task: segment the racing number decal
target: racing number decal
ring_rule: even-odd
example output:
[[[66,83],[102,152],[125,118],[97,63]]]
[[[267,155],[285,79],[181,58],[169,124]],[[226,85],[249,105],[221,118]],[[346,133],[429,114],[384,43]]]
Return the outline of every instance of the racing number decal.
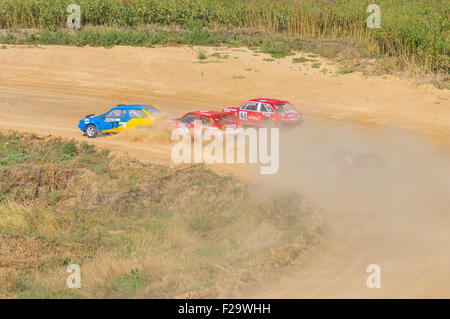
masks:
[[[240,120],[247,120],[247,112],[243,111],[241,111],[240,110],[239,115]]]
[[[112,124],[112,129],[120,128],[118,127],[120,126],[124,126],[122,127],[126,128],[126,122],[119,121],[121,120],[119,119],[115,119],[113,123]]]

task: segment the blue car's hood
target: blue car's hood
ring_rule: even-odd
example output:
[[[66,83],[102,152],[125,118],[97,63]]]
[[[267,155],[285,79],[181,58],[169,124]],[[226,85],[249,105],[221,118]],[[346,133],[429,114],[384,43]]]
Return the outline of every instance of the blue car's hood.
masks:
[[[79,125],[78,126],[80,129],[84,131],[85,130],[87,125],[91,123],[98,125],[97,124],[104,118],[102,118],[104,114],[99,115],[95,116],[92,114],[90,115],[88,115],[79,121]]]
[[[84,117],[84,118],[80,120],[80,122],[84,122],[86,119],[90,119],[92,122],[92,120],[94,121],[100,119],[101,119],[104,114],[98,115],[96,116],[92,114],[90,115],[88,115]]]

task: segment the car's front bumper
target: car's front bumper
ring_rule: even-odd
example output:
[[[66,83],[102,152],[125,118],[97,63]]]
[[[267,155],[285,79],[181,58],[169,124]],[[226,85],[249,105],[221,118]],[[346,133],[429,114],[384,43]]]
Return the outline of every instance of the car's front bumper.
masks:
[[[85,120],[83,120],[79,122],[78,126],[81,131],[85,132],[86,130],[86,125],[83,121]]]

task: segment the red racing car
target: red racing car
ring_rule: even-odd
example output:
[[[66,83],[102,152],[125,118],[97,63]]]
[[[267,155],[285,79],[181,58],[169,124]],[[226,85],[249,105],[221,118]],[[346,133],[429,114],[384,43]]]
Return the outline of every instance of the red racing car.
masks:
[[[273,126],[280,123],[286,123],[299,124],[303,122],[303,116],[300,110],[299,110],[293,105],[287,101],[282,100],[258,98],[256,99],[249,100],[239,107],[223,108],[222,111],[230,113],[243,124],[262,126]]]
[[[241,132],[242,130],[240,123],[232,116],[228,113],[224,112],[212,111],[194,111],[188,113],[181,117],[173,120],[168,121],[183,134],[189,134],[192,138],[194,135],[194,127],[195,121],[199,121],[198,122],[203,133],[206,129],[212,129],[217,130],[225,134],[235,135]]]

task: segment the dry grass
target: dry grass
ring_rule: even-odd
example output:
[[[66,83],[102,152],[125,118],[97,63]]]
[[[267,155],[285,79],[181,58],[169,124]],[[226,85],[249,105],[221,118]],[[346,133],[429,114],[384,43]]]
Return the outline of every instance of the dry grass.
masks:
[[[137,297],[160,298],[188,295],[214,297],[225,294],[232,294],[233,289],[287,265],[316,239],[316,231],[319,226],[314,209],[297,194],[287,192],[256,197],[262,190],[231,177],[217,175],[201,166],[181,166],[174,168],[156,164],[113,158],[106,152],[97,150],[92,146],[48,137],[24,136],[13,133],[0,136],[0,171],[4,182],[0,189],[0,297],[61,298],[82,298]],[[73,263],[80,264],[82,272],[82,289],[70,290],[66,288],[66,266]],[[259,275],[254,273],[255,269],[260,269]]]

